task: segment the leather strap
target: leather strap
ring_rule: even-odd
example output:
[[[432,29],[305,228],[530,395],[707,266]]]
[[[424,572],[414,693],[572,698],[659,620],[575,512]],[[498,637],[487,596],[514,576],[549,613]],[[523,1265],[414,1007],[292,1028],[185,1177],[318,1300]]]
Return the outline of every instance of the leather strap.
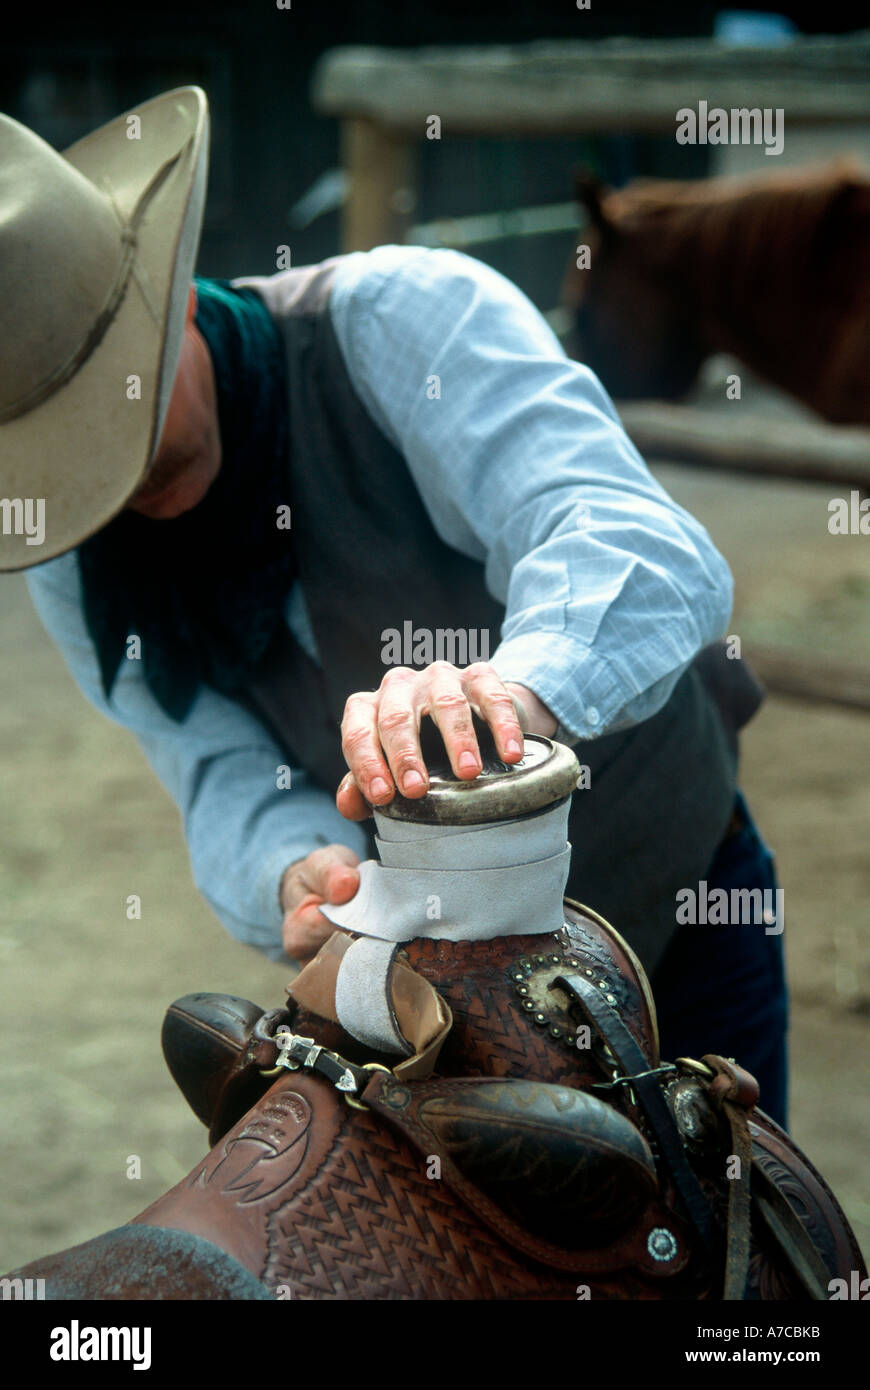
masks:
[[[401,1033],[392,999],[392,980],[394,960],[398,947],[396,943],[363,937],[352,942],[341,959],[335,983],[335,1010],[341,1026],[353,1037],[378,1052],[407,1057],[415,1051]]]
[[[662,1160],[675,1186],[681,1205],[708,1252],[715,1255],[720,1244],[712,1211],[700,1185],[686,1158],[680,1133],[660,1087],[657,1076],[650,1074],[649,1061],[615,1010],[604,999],[599,989],[584,976],[572,974],[557,977],[549,988],[561,988],[581,1007],[619,1062],[625,1074],[633,1076],[632,1086],[658,1144]]]
[[[441,1047],[453,1024],[452,1012],[432,984],[397,955],[392,959],[388,975],[384,982],[385,1008],[389,1007],[400,1035],[410,1045],[404,1049],[411,1054],[396,1062],[393,1068],[396,1076],[406,1079],[430,1075],[434,1067]],[[337,1006],[337,990],[342,961],[354,948],[353,937],[336,930],[287,988],[288,998],[322,1018],[347,1026]],[[360,1039],[368,1045],[374,1045],[370,1039]]]
[[[807,1230],[782,1190],[753,1159],[752,1139],[747,1113],[754,1108],[759,1098],[759,1085],[750,1073],[733,1061],[714,1054],[705,1054],[701,1061],[713,1074],[712,1080],[703,1082],[708,1097],[726,1118],[730,1130],[732,1154],[740,1158],[740,1175],[730,1180],[727,1222],[727,1243],[723,1301],[740,1301],[744,1298],[751,1247],[751,1215],[754,1210],[809,1297],[816,1301],[827,1301],[829,1273]]]
[[[726,1262],[722,1301],[743,1301],[749,1267],[751,1236],[751,1196],[752,1146],[745,1111],[727,1102],[723,1107],[731,1132],[731,1154],[739,1161],[739,1174],[730,1180],[727,1219]]]
[[[723,1294],[723,1301],[743,1301],[748,1274],[751,1240],[751,1197],[752,1143],[747,1120],[747,1111],[755,1107],[759,1094],[758,1084],[753,1076],[735,1063],[715,1054],[707,1054],[701,1059],[716,1075],[706,1087],[708,1097],[727,1119],[731,1137],[731,1157],[737,1157],[739,1167],[738,1174],[730,1178],[727,1219],[726,1260]]]

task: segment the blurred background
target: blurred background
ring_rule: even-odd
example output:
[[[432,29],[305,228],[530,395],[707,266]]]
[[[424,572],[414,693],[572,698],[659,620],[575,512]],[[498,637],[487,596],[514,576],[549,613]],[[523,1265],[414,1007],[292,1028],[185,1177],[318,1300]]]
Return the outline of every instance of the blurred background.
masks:
[[[175,1090],[159,1052],[160,1021],[171,999],[192,990],[227,990],[271,1007],[281,1002],[288,972],[229,939],[193,888],[177,814],[131,738],[95,714],[77,690],[31,609],[22,577],[0,575],[0,998],[5,1064],[0,1076],[0,1268],[9,1268],[123,1223],[182,1177],[206,1150],[205,1133]],[[739,74],[742,48],[782,50],[814,34],[848,34],[855,24],[852,6],[778,6],[777,13],[672,0],[653,5],[514,3],[406,0],[399,8],[385,3],[187,4],[184,10],[159,0],[147,7],[43,6],[17,18],[0,54],[0,107],[61,148],[161,90],[193,81],[209,94],[213,126],[210,186],[199,273],[226,277],[274,272],[277,245],[290,244],[294,266],[365,244],[351,206],[352,102],[336,95],[334,46],[378,46],[412,57],[416,48],[621,39],[639,46],[689,39],[730,49]],[[868,1085],[870,825],[870,537],[828,534],[828,483],[685,467],[658,456],[650,466],[669,491],[706,525],[736,574],[733,626],[752,662],[753,646],[800,654],[818,673],[846,670],[843,690],[822,679],[800,698],[775,688],[743,738],[743,785],[762,832],[775,851],[785,894],[789,975],[792,994],[792,1131],[833,1188],[870,1254],[870,1089]],[[381,221],[391,234],[413,241],[460,246],[515,279],[560,332],[559,289],[577,237],[571,173],[581,163],[617,187],[642,174],[692,179],[850,152],[870,163],[870,88],[864,114],[788,125],[784,155],[773,162],[757,147],[678,146],[671,134],[634,120],[552,133],[451,132],[410,152]],[[810,412],[744,373],[742,411],[756,412],[768,431],[818,428]],[[721,416],[726,362],[712,361],[693,392],[691,407]],[[807,62],[802,79],[809,93],[833,89],[828,72]],[[125,902],[133,892],[143,900],[141,921],[127,921]],[[127,1178],[129,1156],[141,1158],[141,1179]]]
[[[376,45],[401,50],[427,45],[503,45],[549,39],[712,37],[717,26],[721,33],[776,42],[789,33],[842,33],[856,28],[854,5],[779,5],[779,14],[760,22],[751,6],[719,6],[699,0],[627,4],[596,0],[583,12],[570,0],[407,0],[333,0],[328,5],[292,0],[292,9],[278,10],[273,0],[255,4],[191,0],[184,6],[161,0],[144,7],[92,7],[86,2],[75,6],[46,4],[14,21],[18,39],[7,32],[0,60],[0,109],[29,125],[60,149],[136,103],[179,84],[198,83],[210,94],[213,139],[208,205],[198,269],[207,276],[272,273],[279,231],[292,242],[293,264],[307,264],[335,253],[340,237],[338,211],[324,212],[305,226],[299,223],[329,200],[330,186],[295,218],[292,211],[325,175],[339,168],[339,122],[312,109],[311,85],[319,59],[336,45]],[[657,136],[625,132],[598,136],[522,139],[449,135],[423,164],[414,222],[570,200],[572,166],[583,161],[618,185],[639,174],[701,178],[708,170],[711,147],[676,145],[672,134]],[[543,307],[554,305],[565,256],[565,234],[483,248],[479,254],[519,283]]]

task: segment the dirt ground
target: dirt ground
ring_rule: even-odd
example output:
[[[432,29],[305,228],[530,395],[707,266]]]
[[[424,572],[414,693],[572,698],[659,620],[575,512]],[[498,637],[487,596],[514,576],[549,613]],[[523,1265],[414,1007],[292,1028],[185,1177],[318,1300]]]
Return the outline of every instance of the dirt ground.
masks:
[[[177,813],[129,736],[97,715],[79,694],[34,615],[21,577],[1,576],[0,591],[0,997],[4,1063],[0,1076],[0,1268],[5,1269],[92,1236],[127,1220],[184,1175],[205,1152],[205,1132],[175,1089],[162,1060],[158,1033],[170,1000],[193,989],[226,990],[271,1006],[281,1002],[288,972],[229,939],[193,887]],[[870,1090],[867,1065],[870,1011],[870,952],[867,917],[870,900],[870,716],[771,697],[744,737],[743,784],[763,832],[776,851],[785,897],[792,1017],[792,1132],[831,1184],[870,1254]],[[827,534],[827,489],[726,478],[663,467],[656,470],[669,489],[707,525],[738,577],[733,630],[751,659],[752,639],[772,638],[832,659],[870,662],[870,540]],[[142,896],[142,920],[127,921],[125,903],[132,892]],[[131,1155],[141,1159],[141,1178],[126,1176]]]

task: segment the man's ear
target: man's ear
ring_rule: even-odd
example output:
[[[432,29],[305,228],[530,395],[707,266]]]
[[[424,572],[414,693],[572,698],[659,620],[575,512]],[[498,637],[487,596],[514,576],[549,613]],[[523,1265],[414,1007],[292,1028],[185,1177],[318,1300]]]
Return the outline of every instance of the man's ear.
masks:
[[[606,212],[604,202],[610,190],[596,174],[586,167],[581,166],[574,169],[574,192],[578,202],[587,214],[591,225],[605,238],[614,235],[615,225]]]

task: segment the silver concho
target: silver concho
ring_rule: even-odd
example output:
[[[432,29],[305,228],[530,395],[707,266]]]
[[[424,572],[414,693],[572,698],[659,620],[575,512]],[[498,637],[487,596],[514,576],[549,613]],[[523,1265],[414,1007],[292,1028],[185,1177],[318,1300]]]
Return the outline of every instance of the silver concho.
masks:
[[[658,1262],[667,1262],[675,1258],[678,1251],[677,1241],[674,1236],[667,1228],[657,1227],[651,1230],[647,1239],[647,1250],[651,1257]]]

